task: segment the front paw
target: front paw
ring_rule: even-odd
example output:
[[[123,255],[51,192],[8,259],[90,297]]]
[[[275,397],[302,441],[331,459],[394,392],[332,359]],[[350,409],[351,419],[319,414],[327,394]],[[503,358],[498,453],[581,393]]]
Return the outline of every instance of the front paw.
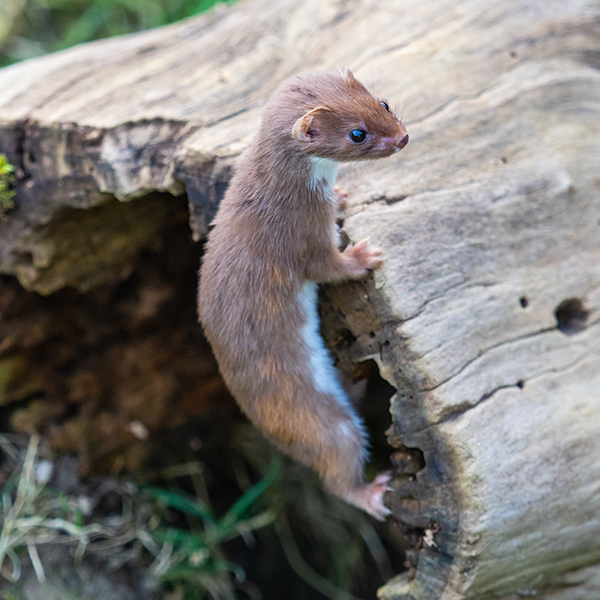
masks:
[[[376,268],[383,264],[383,253],[382,249],[370,247],[367,238],[355,244],[351,242],[342,253],[345,262],[350,276],[358,277],[365,274],[367,270]]]

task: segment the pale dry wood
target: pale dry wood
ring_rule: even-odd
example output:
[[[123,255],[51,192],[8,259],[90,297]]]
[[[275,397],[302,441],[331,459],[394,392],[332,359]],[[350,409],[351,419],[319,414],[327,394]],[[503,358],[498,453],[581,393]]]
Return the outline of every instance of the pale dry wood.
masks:
[[[156,189],[189,196],[192,228],[201,239],[238,154],[251,141],[266,97],[285,77],[301,70],[353,68],[357,76],[403,111],[412,141],[397,157],[375,164],[343,167],[340,183],[351,192],[344,230],[352,240],[369,236],[386,250],[387,264],[367,282],[328,288],[324,293],[346,314],[344,324],[357,339],[339,360],[376,359],[384,377],[399,389],[391,405],[396,430],[391,442],[421,449],[426,460],[410,493],[390,499],[396,515],[424,531],[417,571],[400,575],[379,592],[383,599],[536,598],[576,600],[596,590],[600,557],[600,197],[600,6],[591,0],[494,2],[490,0],[382,2],[250,0],[191,21],[129,37],[90,44],[0,71],[0,146],[16,163],[25,182],[19,191],[19,209],[0,225],[0,270],[16,274],[27,287],[48,293],[69,282],[69,268],[52,271],[60,254],[57,242],[38,233],[61,206],[88,208],[105,201],[109,193],[125,200]],[[556,328],[555,309],[567,298],[581,298],[589,314],[582,330],[570,336]],[[86,282],[80,267],[74,284]]]

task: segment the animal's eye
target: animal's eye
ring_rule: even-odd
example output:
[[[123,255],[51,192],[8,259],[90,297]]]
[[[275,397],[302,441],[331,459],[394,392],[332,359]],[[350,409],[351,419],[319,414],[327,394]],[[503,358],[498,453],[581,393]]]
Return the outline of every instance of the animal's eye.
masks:
[[[390,109],[390,108],[387,102],[382,100],[381,102],[380,100],[381,105],[384,107],[387,112],[391,112]]]
[[[354,129],[350,132],[350,136],[351,141],[357,144],[363,143],[367,136],[367,132],[361,129],[356,128],[358,129]]]

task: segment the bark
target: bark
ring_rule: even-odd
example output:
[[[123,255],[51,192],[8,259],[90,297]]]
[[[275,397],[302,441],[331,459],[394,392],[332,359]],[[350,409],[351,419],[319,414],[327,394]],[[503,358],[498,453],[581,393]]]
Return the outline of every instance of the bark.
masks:
[[[383,599],[442,600],[535,597],[551,600],[573,600],[597,596],[600,565],[600,224],[599,190],[600,124],[600,6],[587,0],[500,3],[489,0],[346,2],[335,0],[249,0],[169,27],[86,45],[0,70],[0,148],[18,169],[17,208],[0,222],[0,272],[16,275],[24,287],[47,295],[70,285],[84,291],[122,279],[169,213],[169,201],[143,210],[150,191],[187,195],[191,227],[197,240],[202,240],[240,151],[250,142],[266,98],[283,79],[297,71],[351,67],[357,76],[402,112],[412,140],[403,152],[383,162],[342,168],[340,184],[351,192],[343,231],[353,241],[368,236],[386,251],[386,265],[368,280],[324,289],[324,332],[342,365],[374,358],[384,378],[398,390],[390,406],[394,421],[389,437],[397,472],[389,502],[406,535],[414,541],[413,566],[379,590]],[[125,201],[144,196],[117,215],[112,197]],[[72,213],[80,208],[90,214],[74,228]]]

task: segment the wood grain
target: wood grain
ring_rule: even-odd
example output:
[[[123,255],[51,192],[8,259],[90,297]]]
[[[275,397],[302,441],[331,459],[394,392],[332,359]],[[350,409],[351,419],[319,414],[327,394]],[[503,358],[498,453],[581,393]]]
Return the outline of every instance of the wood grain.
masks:
[[[27,288],[48,293],[67,284],[85,285],[86,273],[81,263],[71,282],[57,239],[41,234],[64,207],[87,209],[115,196],[125,201],[155,190],[188,195],[191,226],[197,239],[203,238],[239,152],[251,142],[266,97],[284,78],[298,71],[352,67],[356,75],[403,114],[412,140],[395,158],[373,164],[344,166],[340,183],[351,192],[343,230],[352,240],[369,236],[386,251],[386,265],[367,282],[327,288],[324,293],[341,311],[355,341],[347,351],[350,360],[375,358],[384,377],[399,390],[392,402],[392,444],[422,450],[426,465],[417,472],[410,513],[398,487],[395,514],[406,522],[411,513],[422,538],[416,568],[397,577],[379,592],[383,599],[536,598],[572,600],[597,596],[600,559],[600,38],[600,6],[588,0],[444,1],[249,0],[170,27],[86,45],[0,70],[0,148],[19,169],[18,208],[0,224],[0,271],[16,275]],[[571,301],[558,329],[556,311],[565,299]],[[113,252],[107,259],[116,278],[122,266]],[[86,279],[96,281],[92,263]]]

